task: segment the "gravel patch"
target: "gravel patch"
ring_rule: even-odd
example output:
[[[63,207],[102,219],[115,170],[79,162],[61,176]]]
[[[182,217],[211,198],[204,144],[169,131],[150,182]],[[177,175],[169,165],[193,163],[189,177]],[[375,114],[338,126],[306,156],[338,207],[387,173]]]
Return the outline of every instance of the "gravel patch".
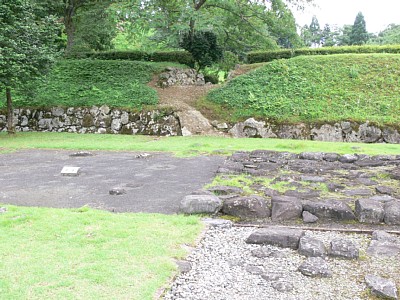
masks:
[[[256,228],[233,227],[229,228],[210,227],[196,249],[191,253],[187,259],[193,267],[189,272],[179,275],[173,283],[171,288],[166,294],[164,299],[173,300],[236,299],[286,299],[312,300],[319,299],[369,299],[364,278],[367,273],[392,279],[400,287],[400,256],[393,257],[373,258],[366,255],[366,250],[371,240],[371,236],[362,234],[348,234],[337,232],[306,231],[305,235],[322,241],[327,249],[332,239],[349,239],[360,248],[360,260],[346,260],[329,257],[325,258],[328,266],[332,271],[332,278],[314,278],[305,276],[298,271],[298,267],[307,259],[295,250],[281,248],[273,246],[245,244],[245,240]],[[265,255],[254,255],[254,253],[260,253],[260,248]],[[396,243],[400,243],[400,237],[396,237]]]

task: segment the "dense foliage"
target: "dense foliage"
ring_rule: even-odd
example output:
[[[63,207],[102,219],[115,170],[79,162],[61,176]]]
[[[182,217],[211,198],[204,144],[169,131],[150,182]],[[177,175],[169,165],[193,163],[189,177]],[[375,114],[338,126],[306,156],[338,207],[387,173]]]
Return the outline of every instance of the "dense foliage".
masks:
[[[192,65],[194,62],[192,55],[186,51],[159,51],[155,52],[137,51],[132,50],[130,51],[113,51],[91,52],[82,52],[76,53],[68,57],[75,58],[88,58],[106,60],[125,60],[138,61],[161,62],[173,62],[188,65]]]
[[[55,44],[57,26],[54,19],[50,16],[42,17],[35,15],[35,8],[28,0],[0,0],[0,91],[5,90],[8,112],[8,133],[14,133],[12,98],[12,90],[25,84],[35,78],[40,76],[46,72],[52,63],[56,53]]]
[[[189,32],[184,35],[181,43],[181,47],[190,53],[191,53],[193,58],[196,63],[199,70],[211,65],[221,59],[223,55],[222,49],[218,46],[216,34],[208,31],[196,31],[192,33]]]
[[[36,83],[38,87],[32,89],[33,93],[27,95],[21,91],[21,96],[16,99],[15,104],[20,107],[51,106],[84,106],[101,105],[105,104],[110,106],[140,108],[143,105],[152,105],[157,103],[158,99],[156,91],[145,85],[152,79],[152,74],[160,71],[160,68],[153,64],[143,62],[121,61],[85,60],[71,60],[60,60],[54,67],[47,77],[41,83]]]
[[[302,121],[317,122],[348,120],[363,121],[367,120],[382,123],[398,123],[400,114],[400,56],[391,54],[381,54],[369,55],[343,55],[298,57],[287,60],[276,60],[257,70],[233,80],[224,87],[210,92],[208,100],[221,106],[232,113],[233,118],[240,119],[251,117],[259,117],[281,121],[296,122]]]
[[[400,45],[394,45],[376,46],[370,45],[368,46],[354,46],[334,47],[312,48],[306,48],[296,49],[290,50],[286,49],[271,51],[262,51],[252,52],[248,53],[247,58],[247,62],[251,64],[255,63],[268,62],[278,59],[286,58],[290,58],[298,56],[307,55],[321,55],[344,54],[381,53],[391,53],[396,54],[400,53]]]
[[[260,0],[256,1],[238,0],[177,0],[173,1],[157,0],[151,0],[143,1],[131,0],[130,4],[123,3],[118,6],[121,22],[125,32],[130,32],[134,35],[138,32],[151,33],[150,41],[156,40],[170,48],[177,48],[182,39],[182,33],[198,31],[213,31],[217,36],[218,42],[225,51],[231,51],[241,55],[251,50],[260,49],[271,49],[281,47],[295,47],[300,45],[300,39],[296,32],[295,20],[286,3],[289,2],[297,6],[311,1],[309,0],[296,0],[292,1],[274,0]]]

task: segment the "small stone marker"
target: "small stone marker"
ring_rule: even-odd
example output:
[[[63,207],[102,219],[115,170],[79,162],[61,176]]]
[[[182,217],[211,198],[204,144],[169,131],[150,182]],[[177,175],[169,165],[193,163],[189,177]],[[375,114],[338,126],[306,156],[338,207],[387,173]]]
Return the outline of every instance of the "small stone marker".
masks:
[[[94,155],[90,152],[84,151],[80,151],[69,155],[71,157],[85,157],[92,156]]]
[[[112,195],[122,195],[127,193],[126,190],[120,187],[116,187],[112,188],[110,191],[109,189],[109,194]]]
[[[61,175],[64,176],[79,176],[80,172],[80,167],[76,167],[64,166],[62,170],[61,171]]]

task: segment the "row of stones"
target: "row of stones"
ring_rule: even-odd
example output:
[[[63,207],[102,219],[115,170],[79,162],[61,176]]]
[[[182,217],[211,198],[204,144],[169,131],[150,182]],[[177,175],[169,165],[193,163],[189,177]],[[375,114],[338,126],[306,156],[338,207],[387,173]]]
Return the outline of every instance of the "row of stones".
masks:
[[[90,108],[69,108],[55,107],[48,109],[15,109],[13,121],[17,131],[43,131],[66,132],[93,133],[113,133],[130,134],[167,135],[181,135],[179,120],[175,113],[158,110],[138,112],[134,112],[117,109],[112,109],[105,105],[98,107],[94,106]],[[0,131],[7,131],[7,120],[6,115],[0,115]]]
[[[382,155],[372,156],[361,154],[346,154],[342,155],[335,153],[309,152],[304,152],[299,154],[284,152],[280,152],[264,150],[256,150],[251,152],[237,152],[227,159],[222,166],[218,169],[218,173],[231,174],[239,174],[246,173],[252,175],[269,175],[271,171],[275,171],[282,168],[303,173],[312,174],[329,174],[333,171],[338,170],[358,170],[362,168],[369,167],[396,166],[400,165],[400,155]],[[400,179],[400,169],[391,171],[391,177],[394,179]]]
[[[273,196],[271,202],[271,209],[268,207],[264,198],[256,195],[251,196],[237,197],[222,200],[221,198],[205,191],[201,192],[197,192],[193,195],[187,195],[182,199],[180,207],[181,212],[188,214],[194,214],[209,213],[214,214],[219,212],[244,219],[258,219],[271,217],[273,221],[280,221],[295,220],[301,217],[305,223],[315,223],[318,219],[343,220],[357,220],[362,223],[377,224],[384,222],[389,225],[400,225],[400,201],[396,199],[391,200],[384,203],[370,199],[357,199],[355,213],[354,213],[349,205],[341,201],[336,200],[318,201],[310,201],[306,200],[302,201],[294,197],[282,196]]]
[[[361,124],[345,121],[340,123],[319,125],[315,124],[278,124],[268,123],[261,121],[256,121],[253,117],[244,122],[238,123],[231,128],[226,128],[235,137],[250,137],[273,138],[295,139],[340,142],[358,142],[373,143],[377,142],[396,143],[400,143],[400,134],[397,128],[391,127],[382,127],[373,125],[368,122]]]
[[[332,272],[326,260],[326,257],[349,259],[358,259],[360,254],[359,248],[350,240],[344,239],[335,239],[330,242],[330,247],[327,251],[322,241],[304,235],[304,231],[300,229],[295,229],[276,227],[272,227],[262,228],[255,231],[246,239],[246,243],[251,244],[270,245],[298,250],[299,254],[308,258],[297,268],[303,275],[313,277],[332,277]],[[400,245],[397,244],[397,239],[393,236],[384,231],[375,231],[372,235],[372,240],[367,250],[368,255],[377,257],[388,256],[397,256],[400,252]],[[375,295],[389,299],[398,299],[397,294],[397,289],[394,281],[370,274],[367,274],[365,280],[367,285]],[[252,274],[261,275],[263,279],[270,281],[277,281],[281,276],[277,273],[272,272],[264,273],[259,267],[253,267],[247,270]],[[270,256],[270,251],[263,248],[252,250],[253,255],[260,258]],[[277,289],[281,289],[287,291],[291,289],[290,282],[283,285],[276,286]]]

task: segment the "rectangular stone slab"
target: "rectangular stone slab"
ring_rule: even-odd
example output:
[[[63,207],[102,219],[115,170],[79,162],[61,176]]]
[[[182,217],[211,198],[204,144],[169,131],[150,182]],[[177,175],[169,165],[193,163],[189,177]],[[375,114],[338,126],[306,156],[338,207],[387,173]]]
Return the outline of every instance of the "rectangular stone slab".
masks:
[[[304,235],[304,231],[299,229],[295,229],[276,227],[270,226],[272,227],[263,228],[259,229],[254,232],[247,238],[246,243],[251,244],[265,244],[277,246],[285,248],[290,248],[295,250],[298,249],[300,238]]]
[[[80,172],[80,167],[76,167],[64,166],[62,170],[61,171],[61,175],[64,176],[79,176]]]

